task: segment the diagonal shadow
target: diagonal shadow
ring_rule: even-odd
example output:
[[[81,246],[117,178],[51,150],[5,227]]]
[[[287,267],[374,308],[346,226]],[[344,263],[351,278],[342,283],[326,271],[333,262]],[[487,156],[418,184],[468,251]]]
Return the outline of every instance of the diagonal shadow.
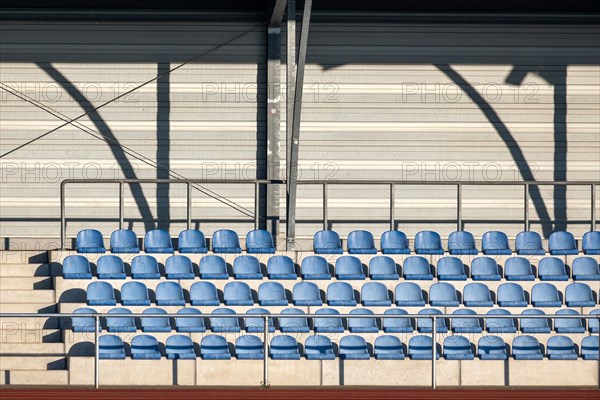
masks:
[[[162,167],[157,169],[156,173],[158,179],[167,179],[171,178],[170,173],[170,74],[168,73],[171,64],[162,62],[158,64],[158,69],[157,73],[160,77],[157,81],[157,103],[156,124],[157,128],[156,137],[157,142],[156,157],[156,162]],[[169,196],[170,185],[166,183],[164,184],[157,184],[156,188],[157,206],[157,228],[169,231],[171,217],[170,216],[170,203]]]
[[[499,116],[478,92],[457,72],[448,64],[435,64],[436,67],[447,76],[466,93],[469,97],[479,108],[498,133],[501,138],[505,143],[512,157],[515,161],[521,175],[524,180],[535,180],[533,173],[526,160],[523,152],[507,127],[501,120]],[[544,236],[548,237],[552,231],[552,222],[546,206],[541,196],[539,187],[535,186],[530,186],[530,196],[533,204],[540,219]]]
[[[51,63],[41,62],[36,64],[69,93],[70,93],[84,111],[89,111],[88,116],[102,135],[111,141],[109,147],[115,159],[118,163],[126,179],[137,179],[134,169],[132,165],[121,148],[117,139],[108,125],[94,108],[87,98],[59,71],[53,67]],[[154,229],[153,217],[148,203],[139,184],[135,183],[131,183],[130,188],[142,217],[146,231]]]

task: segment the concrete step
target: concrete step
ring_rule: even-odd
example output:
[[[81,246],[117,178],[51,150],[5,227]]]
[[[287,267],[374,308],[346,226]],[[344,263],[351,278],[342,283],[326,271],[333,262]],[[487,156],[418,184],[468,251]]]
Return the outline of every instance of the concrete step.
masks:
[[[17,264],[0,264],[0,277],[23,277],[46,276],[51,276],[52,270],[58,270],[59,264],[37,263],[28,264],[26,263],[21,263]]]
[[[5,313],[56,313],[58,308],[56,304],[46,303],[14,303],[2,302],[0,305],[0,312]]]
[[[53,278],[48,276],[26,277],[19,276],[21,277],[2,277],[0,280],[0,290],[44,290],[53,288]]]
[[[66,358],[64,354],[51,355],[29,354],[24,355],[22,354],[12,354],[10,355],[2,354],[2,369],[9,370],[17,370],[24,371],[33,370],[37,371],[56,370],[62,370],[66,369]]]
[[[0,264],[39,263],[44,263],[48,261],[48,255],[47,251],[43,250],[25,250],[21,251],[17,250],[0,250]]]
[[[55,302],[55,295],[54,290],[47,289],[43,290],[28,289],[30,290],[21,289],[19,290],[0,290],[0,304],[9,303],[41,303],[50,304]],[[3,277],[0,281],[4,281]],[[9,312],[3,310],[1,312]]]
[[[68,385],[69,381],[69,370],[49,370],[43,371],[31,370],[27,371],[13,370],[0,370],[0,384],[5,385]]]
[[[22,329],[16,324],[12,325],[8,324],[6,329],[0,329],[0,343],[6,344],[11,343],[62,343],[62,335],[60,329]]]
[[[6,317],[4,318],[0,318],[0,328],[4,331],[20,331],[31,330],[35,331],[54,330],[61,328],[61,318],[49,317],[51,318],[43,317],[24,318],[20,317]],[[5,312],[3,306],[0,306],[0,311]],[[67,322],[66,320],[63,324]]]
[[[60,355],[64,354],[64,343],[0,343],[0,354],[2,355],[6,354],[23,355],[36,355],[40,356],[47,355]]]

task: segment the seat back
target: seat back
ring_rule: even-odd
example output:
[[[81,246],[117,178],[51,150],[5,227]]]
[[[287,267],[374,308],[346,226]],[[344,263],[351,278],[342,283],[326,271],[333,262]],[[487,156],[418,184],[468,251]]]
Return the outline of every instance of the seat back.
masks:
[[[194,282],[190,288],[190,300],[193,304],[196,301],[206,301],[215,302],[216,300],[217,306],[220,302],[218,296],[217,290],[214,284],[210,282],[204,281]]]
[[[236,232],[232,230],[225,229],[221,229],[214,232],[212,238],[212,246],[213,252],[218,253],[241,253],[241,249],[238,236]]]
[[[139,253],[140,249],[139,248],[137,236],[133,231],[126,229],[120,229],[112,232],[110,241],[111,253]]]
[[[390,257],[386,256],[375,256],[370,259],[369,264],[369,273],[372,279],[376,279],[379,277],[383,277],[383,279],[398,279],[398,273],[395,260]]]
[[[568,278],[564,261],[559,258],[555,257],[544,257],[539,261],[538,266],[538,276],[543,279],[546,278],[553,277],[557,278],[564,277],[564,280],[567,280]]]
[[[552,233],[549,238],[549,249],[551,254],[555,254],[559,255],[563,254],[578,254],[578,251],[575,239],[572,233],[563,231],[558,231]]]
[[[525,294],[522,287],[518,284],[514,283],[502,283],[498,288],[497,297],[499,305],[502,302],[526,302]]]
[[[295,338],[289,335],[276,335],[271,340],[270,347],[270,351],[272,355],[299,355],[299,351],[298,344]]]
[[[452,329],[456,332],[479,332],[482,330],[478,318],[462,318],[458,315],[473,315],[478,314],[473,310],[465,308],[460,308],[453,311],[452,314],[458,316],[451,319],[451,323]]]
[[[199,271],[201,276],[206,274],[215,275],[228,275],[227,265],[223,257],[216,255],[207,255],[202,257],[199,264]]]
[[[237,338],[235,343],[235,347],[236,355],[258,355],[262,356],[264,353],[264,348],[263,341],[258,337],[254,335],[242,335]]]
[[[247,253],[252,254],[268,254],[275,253],[275,247],[273,242],[273,238],[270,232],[263,230],[253,230],[248,232],[246,236],[246,247]]]
[[[330,276],[329,265],[326,259],[320,256],[309,256],[302,259],[301,270],[303,276],[310,275],[317,275]]]
[[[573,260],[572,264],[573,276],[577,279],[585,278],[587,276],[600,276],[600,267],[598,261],[591,257],[578,257]]]
[[[485,320],[486,326],[487,331],[495,330],[509,329],[515,328],[514,320],[511,318],[486,318]],[[508,310],[495,308],[488,311],[486,315],[509,315],[511,314]]]
[[[122,340],[119,336],[113,335],[103,335],[98,338],[99,357],[100,359],[107,358],[125,358],[125,348]]]
[[[583,235],[582,242],[582,249],[585,254],[596,254],[594,255],[600,254],[600,231],[591,231],[587,232]]]
[[[343,251],[340,238],[337,232],[328,230],[323,230],[315,233],[313,239],[313,250],[315,254],[342,254]]]
[[[219,315],[230,314],[236,314],[236,312],[229,308],[217,308],[212,311],[210,319],[211,329],[214,331],[228,331],[232,330],[239,331],[239,322],[237,318],[231,318],[219,317]]]
[[[178,247],[179,253],[206,253],[208,250],[206,245],[206,241],[204,233],[198,230],[192,229],[181,231],[178,237]]]
[[[412,332],[413,328],[413,324],[412,319],[408,318],[387,318],[383,317],[382,322],[383,330],[396,328],[401,330],[403,333],[408,331]],[[406,310],[399,308],[393,308],[385,310],[384,315],[408,315],[408,312]]]
[[[88,305],[115,305],[116,303],[115,299],[114,292],[112,285],[107,282],[97,281],[91,283],[87,286],[86,293],[87,301]]]
[[[230,355],[229,347],[227,340],[223,336],[217,335],[207,335],[202,338],[200,345],[200,351],[202,355]]]
[[[311,282],[300,282],[295,284],[293,288],[293,298],[294,302],[303,301],[311,302],[315,305],[323,304],[322,302],[319,289],[317,285]]]
[[[480,338],[477,345],[478,351],[478,355],[507,355],[506,345],[503,339],[500,337],[492,335],[488,335]]]
[[[472,351],[471,344],[468,338],[462,336],[456,335],[445,337],[443,344],[443,353],[446,355],[472,355]]]
[[[548,319],[544,318],[521,318],[520,321],[521,330],[525,332],[545,333],[549,331],[549,326]],[[543,310],[535,309],[525,309],[520,315],[545,315],[545,312]]]
[[[363,285],[361,289],[361,298],[363,302],[369,301],[372,302],[387,302],[391,303],[386,286],[381,283],[377,282],[368,282]]]
[[[397,305],[401,305],[414,306],[424,305],[424,301],[422,291],[419,285],[415,283],[411,282],[403,282],[398,284],[395,288],[395,300]]]
[[[244,317],[244,323],[246,331],[259,332],[264,332],[264,319],[260,317]],[[252,308],[246,311],[246,315],[267,314],[271,314],[268,310],[264,308]],[[272,332],[275,330],[272,317],[268,319],[269,331]]]
[[[588,357],[592,358],[593,357],[597,359],[599,350],[599,335],[589,336],[583,338],[581,344],[581,353],[583,357]]]
[[[408,353],[411,355],[429,355],[431,358],[433,342],[431,336],[421,335],[410,337],[408,347]]]
[[[378,331],[377,320],[376,318],[348,318],[348,326],[350,330],[355,329],[366,328],[376,330]],[[355,315],[374,315],[373,311],[365,308],[357,308],[350,311],[350,314]]]
[[[279,317],[279,324],[282,330],[285,330],[289,332],[294,331],[303,331],[307,330],[308,326],[308,318],[291,318]],[[303,310],[294,308],[287,308],[283,310],[282,309],[281,314],[290,315],[304,315],[305,313]]]
[[[342,337],[339,344],[339,350],[340,354],[346,355],[351,354],[369,354],[368,346],[364,338],[360,336],[356,335],[347,335]]]
[[[170,323],[168,317],[160,318],[155,317],[151,318],[147,318],[141,317],[141,325],[144,330],[161,331],[170,331],[171,329]],[[166,315],[167,313],[164,309],[155,307],[151,308],[148,308],[143,311],[142,314],[153,315]]]
[[[383,254],[410,254],[410,248],[409,250],[408,240],[404,232],[392,230],[393,231],[387,231],[382,234],[381,241],[381,249]]]
[[[330,284],[327,288],[327,300],[330,305],[351,306],[356,305],[356,300],[354,295],[354,291],[353,287],[349,284],[345,282],[335,282]]]
[[[156,259],[152,256],[148,255],[139,255],[134,257],[131,263],[132,275],[135,279],[157,279],[160,277],[160,273],[158,263]]]
[[[232,303],[230,304],[237,305],[244,305],[246,304],[233,304],[234,302],[237,303],[242,302],[247,303],[248,306],[254,304],[250,287],[246,283],[237,281],[233,281],[226,284],[224,288],[224,298],[225,304]]]
[[[95,318],[91,316],[82,316],[80,317],[72,317],[71,320],[72,324],[72,328],[74,332],[94,332],[96,323],[95,322]],[[73,311],[74,314],[94,314],[97,312],[95,309],[84,307],[78,308]]]
[[[331,340],[327,336],[321,335],[314,335],[306,338],[304,350],[306,355],[313,355],[311,354],[320,355],[332,355],[334,354]]]
[[[475,244],[475,240],[473,236],[470,232],[462,231],[455,231],[450,234],[448,240],[448,251],[452,254],[477,254],[477,249]]]
[[[87,258],[83,256],[79,255],[68,255],[63,261],[63,277],[66,279],[91,279],[92,275],[91,274],[90,264]]]
[[[583,319],[573,319],[555,318],[554,321],[554,327],[556,331],[563,330],[581,330],[582,334],[584,331]],[[561,309],[554,314],[559,315],[580,315],[578,311],[571,309]]]
[[[259,286],[258,291],[258,297],[259,303],[263,301],[270,301],[285,302],[287,305],[288,299],[287,301],[285,290],[282,284],[277,282],[264,282]]]
[[[428,260],[424,257],[420,256],[408,256],[404,261],[403,268],[404,276],[408,278],[408,277],[417,275],[424,276],[429,276],[430,274],[432,280],[433,277],[430,264]]]
[[[402,343],[398,337],[390,335],[384,335],[376,338],[374,344],[374,352],[376,355],[387,354],[398,354],[396,355],[404,354],[403,350]]]
[[[97,274],[100,279],[124,279],[126,278],[123,260],[119,257],[115,255],[104,255],[99,257],[97,261]]]
[[[542,246],[542,241],[541,236],[536,232],[528,231],[524,231],[517,234],[515,241],[515,245],[517,254],[522,255],[541,255],[546,254]]]
[[[538,283],[533,286],[531,293],[531,302],[535,307],[537,302],[547,303],[551,302],[554,303],[562,303],[560,299],[559,294],[557,288],[553,284],[547,283]],[[544,304],[541,306],[550,306],[552,305]]]
[[[363,272],[363,268],[360,259],[354,256],[341,256],[336,260],[335,267],[335,273],[338,279],[364,279],[365,276]]]
[[[551,336],[548,340],[546,346],[546,351],[548,355],[576,355],[574,343],[570,338],[566,336],[559,335],[557,336]]]
[[[262,275],[261,266],[259,260],[255,256],[247,255],[242,256],[237,256],[233,263],[233,272],[236,277],[241,276],[242,278],[245,274],[247,276],[254,275]]]
[[[151,356],[155,356],[160,357],[160,352],[158,342],[154,336],[141,334],[134,337],[131,341],[131,351],[132,355]]]
[[[465,280],[467,279],[463,262],[460,258],[454,257],[441,257],[437,264],[437,272],[438,278],[443,277],[455,277],[458,279]]]
[[[541,354],[540,346],[538,341],[535,337],[527,335],[518,336],[513,339],[512,346],[512,350],[513,354],[518,355],[536,355]]]
[[[463,301],[465,304],[469,302],[492,302],[491,293],[487,285],[480,283],[470,283],[464,286],[463,293]]]
[[[587,284],[581,283],[570,283],[566,288],[566,300],[567,306],[583,306],[592,307],[596,305],[591,288]]]
[[[183,356],[196,356],[192,339],[188,336],[182,335],[173,335],[168,337],[166,341],[165,348],[166,354],[170,355],[174,358],[180,358]]]
[[[104,253],[106,250],[104,246],[104,241],[101,232],[97,230],[93,229],[85,229],[78,232],[76,240],[76,247],[78,253]]]
[[[517,276],[525,277],[529,277],[533,278],[532,266],[529,260],[523,257],[512,257],[507,259],[505,263],[505,274],[507,277],[512,276],[519,277]]]
[[[414,244],[416,253],[421,254],[443,254],[443,250],[442,246],[441,239],[438,233],[433,231],[421,231],[416,234],[415,239],[415,244]]]
[[[184,255],[174,255],[169,257],[168,257],[165,263],[165,270],[167,277],[174,275],[179,279],[193,279],[195,274],[194,274],[192,262],[190,258]]]
[[[148,290],[145,284],[141,282],[132,281],[124,283],[121,287],[121,300],[122,304],[127,305],[127,304],[134,305],[150,305]]]
[[[490,277],[495,277],[500,278],[500,273],[497,262],[493,258],[489,257],[478,257],[473,259],[471,263],[471,273],[474,278],[477,277],[481,278]]]
[[[185,305],[185,301],[181,285],[175,282],[162,282],[157,285],[156,290],[156,298],[157,304],[172,305]]]
[[[376,254],[377,252],[373,236],[370,232],[363,230],[356,230],[351,232],[348,236],[347,243],[348,253],[353,254]]]
[[[175,324],[178,331],[198,331],[202,332],[205,331],[205,326],[201,311],[195,308],[182,308],[176,312],[178,313],[176,314],[187,315],[193,314],[199,316],[196,318],[175,318]]]
[[[507,236],[504,232],[496,231],[487,231],[482,237],[482,249],[484,254],[495,255],[510,255],[512,252],[509,245],[509,241]]]
[[[174,251],[171,239],[169,232],[160,229],[156,229],[147,232],[144,239],[144,248],[146,253],[171,253]]]
[[[438,282],[431,285],[429,293],[429,299],[431,304],[435,304],[436,302],[455,303],[458,307],[458,300],[456,291],[455,287],[451,284],[444,282]]]
[[[134,318],[116,317],[106,317],[106,324],[109,331],[135,331],[136,329],[135,322]],[[114,308],[108,311],[108,314],[132,314],[132,311],[126,308],[118,307],[119,308]]]
[[[341,329],[343,332],[343,325],[341,317],[329,317],[327,318],[314,318],[314,327],[316,331],[337,331]],[[322,315],[339,315],[339,313],[336,309],[328,308],[324,308],[316,311],[315,314]]]
[[[295,266],[293,261],[290,257],[282,255],[276,255],[270,257],[267,263],[267,272],[269,276],[276,275],[296,275]]]

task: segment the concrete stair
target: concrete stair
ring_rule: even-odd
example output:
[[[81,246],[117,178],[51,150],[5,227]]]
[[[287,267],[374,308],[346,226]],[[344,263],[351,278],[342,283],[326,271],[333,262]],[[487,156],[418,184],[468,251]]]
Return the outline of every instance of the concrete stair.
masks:
[[[0,370],[0,385],[68,385],[69,381],[69,371],[65,369],[66,370],[55,370],[35,371],[29,370],[25,371],[15,370]]]

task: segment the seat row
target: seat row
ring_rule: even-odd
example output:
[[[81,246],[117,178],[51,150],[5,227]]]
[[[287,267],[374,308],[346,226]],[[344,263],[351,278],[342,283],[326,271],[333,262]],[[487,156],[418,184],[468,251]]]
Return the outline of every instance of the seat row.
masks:
[[[468,307],[492,307],[496,304],[502,307],[527,307],[530,303],[522,287],[515,283],[503,283],[498,287],[495,301],[492,293],[486,284],[477,282],[466,284],[461,295],[451,283],[440,282],[430,285],[428,301],[431,306],[457,307],[463,304]],[[223,304],[230,306],[251,306],[256,303],[250,286],[244,282],[232,281],[223,286]],[[189,303],[195,306],[217,306],[221,304],[218,292],[214,284],[207,281],[199,281],[191,285],[189,292]],[[554,285],[549,283],[537,283],[531,288],[531,304],[535,307],[561,307],[563,303],[562,295]],[[566,287],[564,303],[568,307],[593,307],[597,304],[595,294],[586,283],[571,283]],[[297,306],[320,306],[324,303],[320,289],[314,282],[299,282],[292,287],[292,303]],[[417,307],[426,305],[425,297],[420,286],[412,282],[402,282],[395,286],[394,297],[396,306],[412,306]],[[277,282],[264,282],[258,288],[257,299],[260,306],[285,306],[290,304],[284,286]],[[362,285],[360,295],[362,306],[392,306],[392,299],[386,286],[379,282],[369,282]],[[172,306],[182,306],[187,303],[180,283],[165,281],[158,284],[155,291],[155,301],[157,305]],[[120,302],[124,305],[132,305],[146,306],[151,304],[148,288],[143,282],[131,281],[123,284],[120,291]],[[358,302],[353,287],[346,282],[333,282],[327,288],[326,303],[333,306],[356,306]],[[88,285],[86,295],[88,305],[116,305],[115,291],[110,283],[103,281],[96,281]]]
[[[432,333],[432,322],[430,318],[404,318],[382,317],[380,330],[378,318],[365,317],[374,313],[368,309],[353,309],[350,314],[364,317],[347,318],[347,326],[335,308],[325,308],[317,310],[315,314],[325,316],[321,318],[297,317],[306,314],[301,309],[288,308],[281,311],[282,315],[296,315],[296,317],[269,318],[269,332],[275,332],[277,321],[279,330],[283,333],[308,333],[312,330],[318,333],[343,333],[346,329],[353,333],[377,333],[381,330],[387,333],[411,333],[416,330],[421,333]],[[551,314],[546,318],[535,317],[518,319],[516,324],[513,318],[493,317],[500,315],[511,315],[510,311],[503,309],[489,310],[483,323],[477,318],[469,318],[464,316],[477,314],[472,309],[458,309],[453,312],[450,323],[444,318],[438,318],[436,324],[436,333],[447,333],[450,329],[455,333],[481,333],[484,329],[490,333],[515,333],[519,330],[523,333],[549,333],[553,330],[557,333],[586,333],[585,319],[576,318],[555,318],[553,326]],[[207,329],[202,312],[194,308],[183,308],[177,311],[177,315],[188,317],[175,317],[173,325],[168,317],[141,317],[137,325],[134,317],[107,317],[97,328],[94,318],[85,314],[95,314],[96,310],[89,308],[77,308],[74,313],[82,316],[72,318],[72,331],[77,332],[94,332],[95,328],[104,329],[109,332],[135,332],[139,329],[143,332],[170,332],[174,329],[181,333],[205,333]],[[242,326],[237,318],[222,316],[235,314],[234,310],[226,308],[217,308],[208,316],[211,332],[241,332]],[[259,314],[270,314],[268,310],[263,308],[254,308],[247,311],[243,321],[243,328],[247,333],[264,332],[264,319]],[[587,329],[592,333],[600,333],[600,318],[588,319]],[[159,308],[148,308],[142,312],[146,315],[167,315],[166,310]],[[409,315],[404,309],[387,309],[383,315]],[[418,315],[440,315],[441,311],[434,308],[420,310]],[[112,308],[107,314],[132,314],[131,310],[124,308]],[[543,311],[536,309],[526,309],[520,315],[546,315]],[[556,312],[556,315],[581,315],[575,310],[564,309]],[[600,316],[600,309],[596,309],[590,315]]]
[[[440,235],[433,231],[421,231],[416,234],[414,241],[414,253],[419,254],[442,254],[446,251],[452,255],[477,255],[479,251],[476,246],[474,237],[470,232],[456,231],[449,234],[447,250],[443,248]],[[317,254],[342,254],[344,250],[338,233],[334,231],[324,230],[315,233],[313,240],[313,251]],[[558,230],[550,235],[548,252],[552,255],[578,255],[579,251],[573,233]],[[514,252],[510,247],[507,235],[499,231],[488,231],[482,237],[482,252],[486,255],[510,255]],[[138,253],[140,249],[137,235],[132,230],[123,229],[112,232],[110,242],[110,250],[114,253]],[[350,233],[347,240],[347,251],[351,254],[376,254],[378,251],[372,234],[364,230],[357,230]],[[174,253],[174,248],[169,232],[157,229],[146,232],[144,239],[144,251],[148,253]],[[241,253],[242,251],[237,233],[231,230],[223,229],[212,233],[212,251],[216,253]],[[518,255],[543,255],[547,252],[543,248],[541,236],[537,232],[525,231],[516,235],[515,250]],[[102,253],[106,251],[102,234],[93,228],[79,231],[76,241],[77,251],[81,253]],[[204,234],[197,230],[185,230],[180,233],[178,239],[178,249],[180,253],[207,253],[208,249]],[[402,231],[386,231],[381,238],[381,253],[386,254],[411,254],[407,236]],[[251,230],[246,236],[246,253],[275,253],[275,248],[271,234],[264,230]],[[592,231],[584,234],[582,241],[582,249],[585,254],[600,254],[600,231]]]
[[[368,360],[372,356],[381,360],[405,360],[404,344],[396,336],[386,335],[377,337],[371,349],[363,337],[355,335],[342,336],[336,353],[330,338],[322,335],[309,336],[306,340],[302,351],[296,339],[289,335],[279,335],[272,338],[270,342],[269,351],[271,359],[290,360],[299,360],[302,352],[307,360],[333,360],[338,356],[343,359],[354,360]],[[229,360],[234,352],[237,360],[264,359],[264,343],[258,336],[246,335],[237,338],[232,350],[227,340],[221,335],[207,335],[199,343],[199,356],[205,360]],[[549,360],[577,360],[580,355],[583,360],[598,360],[598,336],[587,336],[582,340],[579,353],[570,337],[554,336],[548,339],[545,348],[545,353]],[[444,339],[442,349],[443,357],[448,360],[471,360],[475,358],[474,345],[464,336],[449,336]],[[137,335],[131,339],[130,354],[132,359],[161,359],[164,355],[156,338],[150,335]],[[512,357],[516,360],[541,360],[545,357],[543,348],[534,336],[519,336],[512,340]],[[194,359],[198,357],[194,343],[190,337],[182,335],[174,335],[167,338],[164,348],[164,353],[168,359]],[[482,360],[508,360],[509,350],[503,339],[497,336],[483,336],[478,342],[476,355]],[[122,339],[114,335],[104,335],[99,338],[99,359],[125,359],[127,352]],[[407,348],[407,356],[414,360],[431,360],[433,352],[433,339],[429,336],[415,336],[410,339]],[[439,346],[436,342],[435,358],[439,360]]]
[[[545,281],[566,281],[570,279],[564,261],[556,257],[544,257],[539,261],[537,269],[537,278],[530,260],[519,256],[506,259],[502,274],[496,261],[489,257],[477,257],[471,261],[470,275],[461,259],[453,256],[440,257],[434,270],[427,259],[421,256],[410,256],[405,259],[401,268],[405,280],[433,280],[434,276],[439,280],[460,280],[497,281],[504,279],[511,281],[531,281],[538,279]],[[374,280],[396,280],[400,279],[399,268],[395,260],[387,256],[376,256],[370,259],[368,273],[360,259],[349,254],[338,258],[335,262],[335,277],[340,280],[365,280],[367,276]],[[324,257],[315,255],[306,257],[302,260],[300,276],[306,280],[332,280],[329,263]],[[218,255],[206,255],[199,260],[198,276],[203,279],[226,279],[230,277],[225,259]],[[184,255],[172,255],[165,261],[165,278],[170,279],[193,279],[197,276],[190,258]],[[253,255],[240,255],[233,260],[233,275],[235,279],[264,279],[260,261]],[[157,260],[152,255],[136,255],[131,262],[131,278],[136,279],[160,279],[161,275]],[[96,272],[99,279],[126,279],[124,260],[115,255],[103,255],[98,258]],[[291,257],[280,255],[270,257],[267,263],[267,278],[272,279],[297,279],[298,275]],[[68,279],[92,279],[91,267],[87,258],[81,255],[69,255],[63,261],[63,278]],[[581,256],[572,261],[572,275],[575,280],[588,281],[600,281],[600,266],[593,257]]]

